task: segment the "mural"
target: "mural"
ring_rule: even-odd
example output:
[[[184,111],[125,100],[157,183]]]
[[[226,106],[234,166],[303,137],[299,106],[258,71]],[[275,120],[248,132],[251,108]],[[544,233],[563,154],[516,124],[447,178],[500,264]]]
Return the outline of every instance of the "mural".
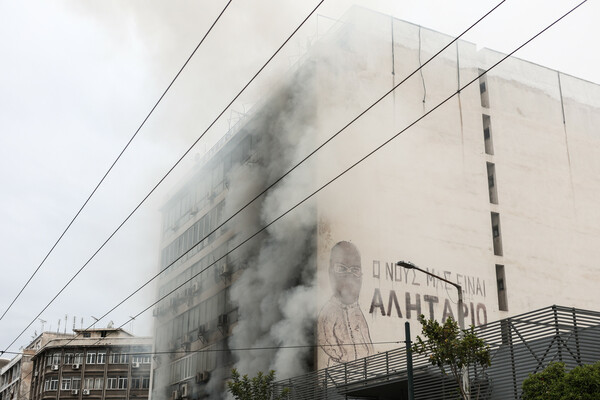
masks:
[[[360,253],[355,245],[346,241],[342,241],[334,245],[331,251],[329,263],[329,279],[333,294],[321,310],[318,316],[318,341],[326,355],[328,366],[361,358],[374,353],[369,328],[358,302],[362,284],[362,269]]]
[[[422,314],[427,318],[444,321],[449,317],[456,319],[458,315],[457,293],[455,287],[425,274],[403,268],[392,261],[388,262],[375,258],[363,260],[356,244],[346,241],[328,240],[320,260],[320,270],[324,273],[322,281],[325,296],[323,305],[318,315],[317,330],[319,349],[318,361],[319,369],[365,357],[397,346],[394,342],[403,338],[405,320],[410,322],[416,335],[419,331],[418,316]],[[486,325],[489,317],[487,303],[489,284],[482,276],[457,273],[443,268],[438,270],[423,267],[432,273],[462,286],[464,302],[463,307],[464,325]],[[327,294],[327,284],[331,291]]]

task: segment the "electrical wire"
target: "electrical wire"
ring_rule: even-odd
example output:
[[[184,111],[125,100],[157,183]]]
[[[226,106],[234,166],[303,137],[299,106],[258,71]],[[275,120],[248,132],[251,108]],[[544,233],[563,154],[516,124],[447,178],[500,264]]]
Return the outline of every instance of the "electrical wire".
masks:
[[[353,343],[331,344],[297,345],[288,345],[252,347],[232,348],[226,348],[216,349],[206,348],[194,350],[186,350],[186,349],[166,351],[147,351],[125,352],[118,352],[119,355],[135,356],[144,355],[186,354],[213,352],[242,351],[257,351],[287,349],[312,348],[337,347],[363,345],[372,345],[395,344],[407,343],[401,339],[400,341],[390,341],[368,342]],[[105,345],[100,338],[96,343],[88,345],[81,344],[82,347],[105,346]],[[13,352],[10,351],[5,353],[18,355],[23,353]],[[59,358],[63,364],[66,356],[62,355]],[[119,346],[119,344],[111,343],[106,346]],[[90,337],[76,340],[89,341]],[[143,344],[132,344],[129,346],[143,346]],[[60,349],[66,347],[66,345],[59,344]],[[78,346],[77,342],[72,346]],[[123,338],[127,340],[132,338]],[[44,350],[50,350],[48,347]],[[36,354],[40,354],[40,350]],[[33,357],[31,354],[27,356]],[[56,339],[59,340],[66,340],[64,339]]]
[[[382,96],[345,125],[333,135],[303,158],[280,177],[270,184],[252,199],[203,237],[188,250],[178,257],[147,281],[141,286],[122,300],[98,319],[101,320],[152,282],[159,276],[185,256],[198,244],[209,237],[238,215],[280,182],[296,169],[350,126],[383,100],[397,88],[409,79],[425,66],[449,47],[506,1],[507,0],[503,0],[494,7],[453,40],[441,49],[429,59]],[[208,266],[190,279],[192,279],[209,268],[220,260],[219,259]],[[175,289],[177,289],[184,285],[186,282]],[[257,234],[263,231],[262,230],[256,233]],[[172,293],[171,291],[167,296]]]
[[[478,80],[501,63],[563,19],[586,2],[588,0],[584,0],[578,4],[546,27],[488,68],[473,79],[458,89],[420,117],[415,120],[344,170],[287,210],[230,250],[203,269],[160,298],[119,326],[121,328],[169,296],[220,261],[268,228],[320,192],[325,188],[353,169],[381,149],[436,110],[446,103],[463,90]]]
[[[310,153],[298,163],[287,171],[286,173],[272,183],[265,189],[228,218],[198,242],[199,243],[211,235],[240,213],[269,190],[277,184],[318,151],[330,142],[348,127],[374,107],[379,103],[397,88],[405,82],[422,68],[446,49],[458,40],[471,29],[506,1],[507,0],[503,0],[485,14],[452,41],[440,50],[424,63],[420,65],[418,69],[415,70],[391,89],[389,90],[370,106],[353,119],[341,129]],[[139,288],[129,295],[115,306],[108,311],[97,320],[101,320],[150,283],[166,270],[189,252],[189,250],[173,261],[157,274]],[[299,28],[322,3],[322,0],[313,11],[292,34],[292,37]],[[197,274],[198,275],[216,263],[219,259],[208,266],[202,271]],[[181,285],[165,296],[157,301],[160,301],[182,286]],[[156,304],[157,303],[153,303],[150,307],[141,312],[144,312]],[[76,339],[77,335],[76,337],[71,339],[68,343]],[[289,37],[280,48],[289,40]],[[266,228],[266,227],[257,233],[257,234]],[[130,321],[136,318],[134,316]],[[121,327],[127,324],[129,321],[124,324]],[[267,63],[273,58],[271,57]],[[206,130],[210,129],[210,127]],[[141,202],[145,201],[145,199]]]
[[[507,0],[502,0],[496,5],[454,39],[436,53],[430,58],[388,91],[344,126],[328,139],[312,151],[280,177],[274,181],[237,211],[220,224],[196,243],[192,248],[213,234],[239,214],[281,181],[322,148],[329,143],[351,125],[383,100],[397,88],[418,72],[430,62],[463,36],[470,30],[490,14],[503,4]],[[100,321],[148,285],[164,272],[187,254],[191,249],[181,255],[147,281],[141,286],[118,303],[99,318]],[[128,217],[129,218],[137,209],[143,203],[162,181],[162,179]],[[172,293],[186,284],[188,280],[150,306],[151,307]],[[194,278],[222,259],[222,257],[209,265],[190,279]],[[198,141],[196,141],[167,174],[164,179]],[[243,244],[263,231],[267,228],[265,227],[240,244]],[[312,12],[292,34],[292,37],[303,23],[311,16]],[[102,247],[87,261],[82,268],[86,266]],[[113,232],[113,236],[127,220],[127,219]],[[198,140],[211,128],[211,124]],[[42,314],[40,313],[24,331]],[[226,111],[225,110],[215,119],[213,123]],[[313,11],[313,14],[322,2],[322,0]],[[291,37],[278,49],[278,52]],[[250,84],[251,80],[242,90],[242,91]],[[274,56],[273,56],[266,62],[268,63]],[[108,243],[109,238],[104,244]]]
[[[436,110],[456,95],[479,79],[508,58],[559,22],[573,12],[582,5],[588,1],[584,0],[574,7],[512,51],[490,67],[482,72],[473,79],[436,105],[436,106],[414,121],[363,157],[322,186],[265,226],[214,262],[179,286],[131,318],[119,327],[121,327],[133,320],[184,285],[241,246],[258,234],[305,202],[330,184],[338,179],[363,161],[388,144],[407,130],[419,122],[431,113]],[[246,348],[256,350],[261,348]],[[318,347],[323,345],[313,345],[311,346]],[[5,351],[0,354],[7,353],[13,353]],[[395,343],[400,343],[403,341],[399,341]],[[372,342],[375,344],[380,342]],[[71,341],[75,340],[74,337]]]
[[[0,351],[0,355],[13,345],[37,319],[56,299],[85,268],[92,260],[141,206],[154,192],[159,186],[181,162],[227,110],[256,78],[305,23],[316,11],[325,0],[320,0],[318,4],[311,11],[260,68],[238,93],[218,115],[213,121],[178,160],[167,172],[141,201],[118,226],[83,265],[67,282],[63,287],[46,305],[15,339],[6,347],[5,351]]]
[[[107,177],[143,127],[154,111],[180,75],[203,42],[229,6],[232,0],[229,0],[188,58],[159,98],[149,112],[142,122],[113,162],[90,194],[51,247],[37,267],[0,317],[0,322],[11,308],[51,254],[75,221]]]

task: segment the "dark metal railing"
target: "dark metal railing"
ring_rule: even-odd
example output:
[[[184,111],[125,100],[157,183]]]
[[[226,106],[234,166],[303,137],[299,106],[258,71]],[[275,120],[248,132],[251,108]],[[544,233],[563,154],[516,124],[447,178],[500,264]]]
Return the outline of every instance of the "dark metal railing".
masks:
[[[552,362],[561,361],[570,369],[580,365],[593,363],[600,360],[600,312],[557,306],[551,306],[477,327],[474,332],[490,346],[492,365],[484,371],[473,368],[469,370],[469,379],[473,393],[478,392],[480,400],[503,400],[520,398],[522,381],[531,373],[539,372]],[[290,388],[289,399],[349,399],[357,391],[407,380],[406,348],[400,348],[320,370],[301,376],[275,383],[276,393],[285,387]],[[425,356],[413,355],[414,383],[415,400],[453,400],[457,398],[457,385],[450,377],[442,375],[437,367],[431,366]]]

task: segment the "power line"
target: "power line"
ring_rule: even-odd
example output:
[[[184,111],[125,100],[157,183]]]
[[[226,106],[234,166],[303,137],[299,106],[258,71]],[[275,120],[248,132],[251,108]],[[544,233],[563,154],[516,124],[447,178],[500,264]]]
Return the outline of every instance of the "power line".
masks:
[[[137,135],[177,79],[208,35],[224,13],[233,0],[229,0],[188,58],[146,116],[135,132],[131,137],[95,187],[55,242],[34,271],[20,290],[0,317],[1,321],[37,273],[58,244],[62,239],[99,188]]]
[[[261,67],[238,93],[218,115],[213,121],[178,160],[167,172],[141,201],[118,226],[83,265],[68,281],[63,287],[11,343],[7,346],[6,350],[15,343],[36,320],[55,300],[104,247],[121,228],[141,206],[154,192],[158,187],[182,161],[218,120],[256,78],[297,32],[321,5],[325,0],[320,0],[318,4],[312,10]]]
[[[289,170],[246,204],[239,210],[218,226],[198,242],[200,242],[208,237],[219,229],[232,219],[279,182],[282,180],[319,150],[330,142],[348,127],[374,107],[397,88],[424,67],[431,61],[459,39],[466,33],[506,1],[507,0],[503,0],[485,14],[458,36],[440,50],[424,63],[391,89],[383,95],[370,106],[363,111],[327,140],[310,153],[298,163]],[[190,251],[189,250],[172,262],[152,278],[137,289],[99,318],[99,320],[105,317],[146,286]],[[182,284],[141,312],[119,327],[122,327],[153,306],[184,285],[188,281]],[[309,15],[292,34],[290,37],[294,35],[296,32],[321,4],[322,0]],[[194,276],[190,280],[205,271],[221,259],[221,257]],[[268,227],[268,225],[239,245],[236,249],[247,241]],[[288,38],[275,54],[288,42]],[[76,339],[77,336],[68,341],[67,344]],[[251,80],[242,90],[242,91],[250,84]],[[228,254],[235,250],[233,248]],[[272,220],[271,224],[276,222]],[[266,62],[268,63],[273,57]],[[401,343],[399,342],[390,342],[393,343]],[[213,125],[211,124],[207,130]],[[200,136],[202,137],[206,131]],[[182,158],[188,153],[186,152]],[[143,203],[148,196],[146,196]],[[192,147],[196,144],[196,141]],[[374,342],[372,344],[378,344]],[[221,116],[220,114],[217,119]]]
[[[134,316],[119,327],[122,327],[164,299],[190,281],[244,244],[292,211],[355,167],[395,139],[407,130],[416,124],[443,105],[467,87],[477,81],[491,70],[521,49],[574,11],[588,1],[584,0],[578,4],[511,52],[463,86],[439,103],[433,108],[420,117],[415,120],[397,133],[346,169],[316,190],[285,212],[235,247],[217,260],[189,279]],[[228,349],[228,351],[235,350],[259,350],[272,349],[269,347],[261,348],[250,348]],[[294,348],[300,346],[275,346],[272,348]],[[322,347],[325,345],[306,345],[306,347]],[[382,344],[387,342],[373,342],[371,344]],[[401,343],[405,341],[388,342],[389,343]],[[203,349],[193,352],[200,352],[207,349]],[[312,11],[314,12],[322,2]],[[5,351],[0,354],[12,352]],[[171,354],[178,352],[165,352]],[[429,59],[423,66],[430,61]]]
[[[398,87],[409,79],[418,72],[430,62],[449,47],[506,1],[507,0],[503,0],[486,13],[458,36],[441,49],[396,85],[389,90],[328,139],[311,152],[279,178],[277,179],[242,207],[196,243],[196,245],[217,231],[268,191],[286,177],[293,171],[336,137],[357,120],[378,104]],[[119,327],[122,327],[165,298],[211,267],[230,253],[263,231],[276,221],[275,220],[238,245],[224,256],[215,261],[148,307]],[[101,320],[153,281],[165,271],[187,254],[191,249],[181,255],[137,289],[100,317],[98,320]],[[138,206],[139,207],[159,184],[163,181],[161,180],[149,194],[142,201]],[[292,37],[303,23],[311,16],[312,12],[292,34]],[[127,221],[127,218],[117,229],[113,234]],[[321,1],[313,11],[314,12],[321,5]],[[178,162],[189,152],[189,149],[180,159]],[[220,117],[225,110],[214,120],[216,121]],[[250,82],[241,90],[243,91],[250,83]],[[177,164],[167,173],[167,176]],[[278,49],[278,52],[287,41]],[[213,125],[211,123],[207,130]],[[96,252],[88,262],[95,256]],[[272,56],[267,63],[274,57]],[[198,140],[204,135],[205,131]],[[198,142],[196,141],[192,147]],[[293,209],[299,205],[298,203]],[[135,210],[129,215],[131,216]]]
[[[230,216],[192,246],[191,249],[183,253],[132,293],[131,293],[116,305],[98,319],[104,318],[113,311],[140,291],[182,258],[198,244],[216,232],[267,192],[285,178],[297,168],[330,142],[351,125],[383,100],[397,88],[409,79],[449,47],[506,1],[507,0],[503,0],[485,14],[453,40],[436,53],[418,68],[411,73],[396,85],[345,125],[333,135],[306,156],[281,176],[274,181],[237,211]],[[221,259],[219,259],[191,278],[192,279],[209,268]],[[185,283],[177,287],[175,290],[183,286]],[[167,296],[172,293],[171,291]]]
[[[497,66],[560,21],[588,1],[584,0],[566,13],[512,51],[497,62],[443,100],[430,110],[415,120],[400,131],[368,153],[350,166],[324,184],[290,208],[244,240],[222,256],[194,275],[138,313],[132,318],[136,318],[185,285],[236,250],[294,210],[335,181],[354,168],[416,124],[443,105],[467,87],[477,81],[491,70]],[[131,321],[131,319],[119,326],[122,327]]]
[[[224,348],[205,348],[194,350],[185,350],[187,349],[164,351],[149,351],[127,352],[118,352],[119,355],[135,356],[144,355],[184,354],[189,354],[211,352],[246,351],[258,351],[271,350],[288,349],[311,348],[336,347],[363,345],[401,344],[407,342],[402,340],[397,341],[390,341],[368,342],[353,343],[331,344],[296,345],[263,346],[259,347]],[[81,347],[105,346],[100,339],[96,343],[89,345],[81,344]],[[76,341],[90,341],[89,337],[82,339],[76,339]],[[13,354],[18,355],[22,353],[8,351],[6,354]],[[58,343],[57,347],[66,348],[67,344],[62,345]],[[120,344],[112,343],[106,346],[118,346]],[[131,344],[130,347],[137,346],[143,346],[140,344]],[[61,355],[59,359],[64,360],[67,356]],[[40,350],[35,354],[40,354]],[[26,356],[33,357],[31,354]],[[76,342],[74,346],[79,345]]]

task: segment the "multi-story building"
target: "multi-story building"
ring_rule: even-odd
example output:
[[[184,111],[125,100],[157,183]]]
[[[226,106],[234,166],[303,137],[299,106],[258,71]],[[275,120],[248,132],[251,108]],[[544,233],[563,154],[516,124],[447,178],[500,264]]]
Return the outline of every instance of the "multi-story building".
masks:
[[[377,13],[355,8],[328,36],[319,41],[262,101],[204,158],[165,205],[161,257],[160,297],[168,296],[156,307],[156,350],[172,352],[157,364],[154,394],[197,398],[219,392],[219,383],[233,364],[247,374],[274,368],[282,378],[389,350],[402,339],[406,320],[419,332],[418,315],[439,319],[458,316],[456,288],[395,264],[404,259],[460,285],[465,299],[464,322],[475,326],[552,304],[600,310],[595,293],[600,276],[600,208],[596,199],[600,189],[600,86],[511,56],[486,74],[482,74],[505,55],[459,40],[418,70],[428,60],[454,38]],[[331,137],[407,76],[405,82],[335,138]],[[316,153],[260,197],[261,192],[322,144]],[[257,196],[249,207],[235,213]]]
[[[101,329],[73,330],[77,334],[50,340],[37,349],[32,358],[30,399],[34,400],[51,399],[141,399],[148,398],[152,355],[152,338],[136,337],[121,329],[105,328]]]
[[[32,358],[36,351],[46,345],[50,340],[62,338],[70,338],[72,335],[50,332],[44,332],[32,340],[32,342],[23,349],[22,353],[16,356],[0,369],[0,400],[6,400],[11,399],[28,400],[30,395],[30,390],[32,378],[32,371],[33,363]]]
[[[20,392],[21,386],[21,364],[23,355],[18,355],[0,368],[0,400],[10,400],[20,398],[22,397]]]

